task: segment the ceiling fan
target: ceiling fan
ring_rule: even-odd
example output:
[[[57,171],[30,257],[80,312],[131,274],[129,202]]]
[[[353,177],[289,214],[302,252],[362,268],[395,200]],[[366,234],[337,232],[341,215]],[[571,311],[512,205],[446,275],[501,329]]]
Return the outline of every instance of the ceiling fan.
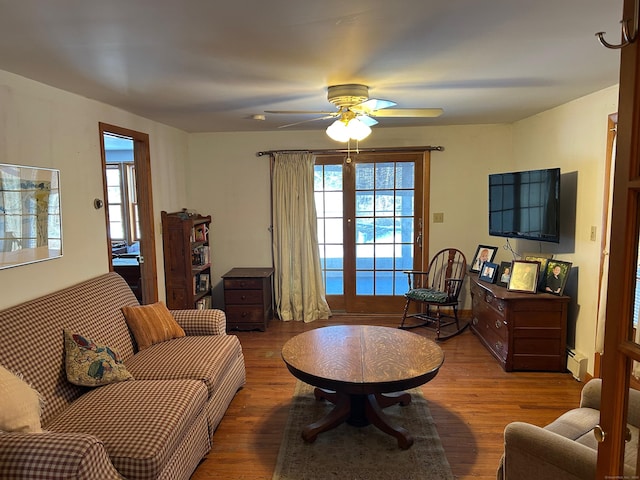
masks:
[[[339,109],[335,112],[325,111],[290,111],[286,110],[266,111],[264,113],[279,114],[316,114],[322,116],[281,126],[283,128],[314,121],[336,118],[335,122],[327,128],[327,134],[335,140],[345,142],[351,139],[360,140],[368,136],[371,131],[370,126],[379,123],[374,117],[421,117],[432,118],[440,116],[444,111],[440,108],[402,108],[398,109],[392,108],[397,103],[387,100],[369,98],[368,86],[360,84],[342,84],[328,87],[327,99]]]

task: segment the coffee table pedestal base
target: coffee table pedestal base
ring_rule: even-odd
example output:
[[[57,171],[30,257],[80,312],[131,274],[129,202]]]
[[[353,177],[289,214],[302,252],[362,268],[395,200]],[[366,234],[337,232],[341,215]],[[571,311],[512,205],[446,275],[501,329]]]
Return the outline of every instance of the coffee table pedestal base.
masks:
[[[409,405],[411,398],[408,393],[388,394],[352,394],[352,395],[315,388],[314,393],[317,400],[326,400],[336,405],[325,417],[305,427],[302,432],[303,439],[308,442],[314,442],[319,434],[334,428],[344,422],[357,427],[361,427],[372,424],[382,431],[396,438],[400,448],[409,449],[415,440],[405,428],[392,426],[383,409],[396,404],[403,406]]]

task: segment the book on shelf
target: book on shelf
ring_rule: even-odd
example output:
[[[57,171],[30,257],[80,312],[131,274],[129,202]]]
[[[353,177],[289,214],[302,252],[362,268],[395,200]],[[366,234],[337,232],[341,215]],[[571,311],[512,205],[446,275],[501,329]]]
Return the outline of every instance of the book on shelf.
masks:
[[[207,239],[208,229],[206,225],[202,224],[201,225],[197,225],[193,227],[192,232],[192,236],[193,240],[191,241],[200,242],[205,242]]]
[[[207,309],[211,309],[212,307],[212,303],[210,294],[198,300],[195,305],[196,309],[200,310]]]
[[[192,250],[192,266],[198,266],[207,265],[210,261],[210,251],[208,245],[200,245]]]

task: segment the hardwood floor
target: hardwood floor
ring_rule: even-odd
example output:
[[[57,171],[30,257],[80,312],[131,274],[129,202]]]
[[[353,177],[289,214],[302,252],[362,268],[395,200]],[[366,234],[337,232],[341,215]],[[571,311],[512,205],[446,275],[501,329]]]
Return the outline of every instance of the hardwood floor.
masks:
[[[459,479],[494,479],[502,448],[504,426],[511,421],[522,421],[544,426],[566,410],[578,407],[582,385],[568,373],[504,372],[471,331],[467,329],[463,334],[440,343],[445,353],[445,361],[437,377],[422,387],[454,475]],[[311,329],[334,324],[365,324],[397,327],[400,316],[362,316],[337,314],[327,321],[317,321],[312,323],[271,321],[266,332],[236,332],[243,346],[247,372],[247,384],[235,397],[214,436],[212,450],[193,475],[192,480],[219,478],[227,480],[271,480],[296,380],[287,370],[280,356],[281,347],[292,336]],[[417,328],[414,332],[432,339],[434,335],[429,329]]]

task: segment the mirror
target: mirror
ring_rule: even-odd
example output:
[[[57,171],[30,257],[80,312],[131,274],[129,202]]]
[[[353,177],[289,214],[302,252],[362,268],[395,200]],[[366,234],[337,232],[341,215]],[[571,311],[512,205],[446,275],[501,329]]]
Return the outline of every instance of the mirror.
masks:
[[[52,259],[62,256],[62,235],[59,178],[60,170],[4,164],[0,164],[0,269]]]

